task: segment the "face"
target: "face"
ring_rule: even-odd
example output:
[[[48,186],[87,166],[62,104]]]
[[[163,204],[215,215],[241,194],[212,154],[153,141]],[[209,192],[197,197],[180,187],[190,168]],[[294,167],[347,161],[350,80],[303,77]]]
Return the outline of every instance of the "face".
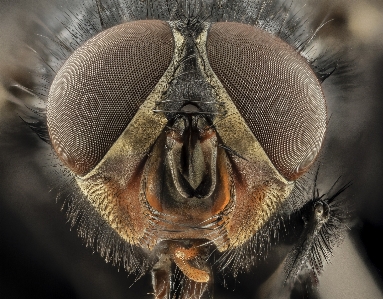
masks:
[[[46,96],[46,120],[49,141],[55,154],[74,179],[73,189],[75,210],[86,215],[81,230],[92,240],[102,226],[105,233],[100,239],[102,250],[116,250],[104,240],[109,238],[128,249],[116,259],[128,258],[128,272],[151,271],[155,298],[165,298],[176,291],[171,287],[176,270],[184,277],[179,298],[199,298],[208,292],[213,279],[212,261],[207,258],[215,253],[228,259],[254,245],[258,236],[264,234],[271,235],[275,228],[267,229],[275,218],[295,211],[287,208],[296,197],[297,181],[309,170],[321,149],[328,123],[326,102],[321,83],[334,69],[331,63],[324,65],[320,72],[314,65],[317,57],[308,57],[307,50],[314,35],[300,45],[292,46],[287,36],[294,32],[282,16],[268,27],[254,16],[252,22],[231,16],[226,20],[212,7],[194,14],[173,3],[168,5],[169,15],[146,20],[138,16],[118,25],[106,21],[107,8],[99,5],[97,13],[102,28],[68,52],[66,57],[55,67],[56,73],[49,83],[49,91]],[[307,263],[304,248],[319,246],[315,238],[334,217],[331,211],[333,198],[314,194],[300,203],[304,210],[306,227],[299,242],[300,254],[291,253],[289,257]],[[288,270],[289,279],[295,280],[302,269],[293,263]],[[271,5],[266,2],[256,8],[262,13],[262,6]],[[312,205],[306,205],[308,198],[315,201]],[[245,268],[246,261],[235,266]],[[214,16],[206,19],[210,10]]]
[[[326,127],[326,104],[319,80],[307,61],[292,47],[278,37],[251,25],[234,22],[204,22],[201,17],[184,16],[174,21],[148,20],[132,21],[106,29],[75,50],[59,70],[50,88],[47,106],[47,123],[51,143],[58,157],[76,176],[76,182],[85,198],[123,241],[141,248],[158,259],[155,271],[170,272],[169,267],[173,262],[191,282],[208,283],[210,279],[208,265],[195,265],[192,261],[206,255],[214,248],[221,252],[242,246],[265,225],[281,206],[294,187],[294,181],[307,171],[320,150]],[[163,275],[153,274],[155,281],[162,279]],[[164,258],[170,262],[162,265]]]

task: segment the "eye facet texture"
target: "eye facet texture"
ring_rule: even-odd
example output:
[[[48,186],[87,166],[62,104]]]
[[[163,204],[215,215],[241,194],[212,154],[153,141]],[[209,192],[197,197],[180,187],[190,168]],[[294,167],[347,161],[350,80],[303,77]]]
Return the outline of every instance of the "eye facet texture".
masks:
[[[155,20],[131,22],[113,27],[102,32],[88,41],[71,55],[57,74],[51,88],[48,101],[47,114],[47,121],[53,146],[59,157],[76,175],[85,175],[97,165],[133,118],[139,107],[145,100],[164,73],[170,64],[174,50],[173,37],[170,27],[166,22]]]
[[[288,180],[294,180],[306,171],[319,152],[323,139],[326,127],[326,106],[324,97],[318,80],[306,61],[291,46],[279,39],[253,26],[236,23],[214,23],[210,29],[206,46],[209,63],[253,133],[279,172]]]

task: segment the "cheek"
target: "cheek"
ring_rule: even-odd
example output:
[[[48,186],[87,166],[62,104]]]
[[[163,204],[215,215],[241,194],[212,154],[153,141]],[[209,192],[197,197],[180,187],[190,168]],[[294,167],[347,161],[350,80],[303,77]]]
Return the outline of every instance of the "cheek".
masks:
[[[148,212],[142,203],[141,184],[141,178],[143,173],[144,163],[146,159],[131,156],[124,160],[119,159],[115,160],[111,159],[101,167],[99,173],[93,175],[88,179],[77,178],[77,183],[86,198],[99,214],[104,221],[124,240],[130,244],[148,247],[143,241],[144,233],[149,226]]]
[[[227,227],[227,233],[230,240],[230,246],[235,247],[244,243],[248,240],[264,225],[277,210],[290,193],[294,186],[293,184],[287,184],[283,181],[279,180],[275,174],[275,170],[265,163],[250,163],[241,159],[235,158],[232,162],[236,169],[234,176],[235,198],[236,196],[235,204],[232,215]]]

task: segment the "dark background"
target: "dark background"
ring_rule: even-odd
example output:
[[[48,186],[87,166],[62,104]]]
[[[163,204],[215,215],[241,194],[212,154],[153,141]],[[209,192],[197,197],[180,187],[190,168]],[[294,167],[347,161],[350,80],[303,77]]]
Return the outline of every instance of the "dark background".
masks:
[[[33,74],[33,69],[29,72],[27,66],[31,65],[31,53],[26,46],[34,37],[37,20],[54,20],[54,15],[63,11],[74,1],[10,1],[0,0],[0,77],[2,84],[0,88],[0,298],[151,298],[150,277],[146,276],[134,283],[134,277],[127,278],[127,274],[107,263],[90,248],[86,247],[66,220],[65,212],[61,211],[62,199],[56,200],[58,185],[57,177],[47,163],[50,153],[49,146],[40,140],[25,124],[19,116],[23,109],[17,99],[17,94],[10,92],[9,85],[15,82],[28,82]],[[324,85],[331,117],[321,160],[323,164],[320,174],[322,185],[327,186],[341,174],[343,182],[353,181],[353,185],[347,192],[356,212],[356,219],[348,236],[342,246],[337,249],[331,264],[326,267],[318,290],[320,298],[382,298],[383,260],[383,168],[383,1],[329,1],[307,4],[305,9],[312,10],[312,22],[320,23],[322,18],[335,19],[321,31],[321,39],[332,42],[346,48],[352,60],[350,64],[352,76],[341,85],[330,79]],[[258,286],[269,277],[278,265],[278,258],[269,258],[249,273],[241,275],[225,289],[221,283],[217,282],[215,299],[256,298]]]

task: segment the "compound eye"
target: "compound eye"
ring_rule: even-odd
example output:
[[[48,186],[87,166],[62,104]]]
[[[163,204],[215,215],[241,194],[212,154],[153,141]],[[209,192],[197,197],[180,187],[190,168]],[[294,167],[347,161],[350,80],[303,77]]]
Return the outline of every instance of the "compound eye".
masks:
[[[326,105],[319,81],[306,60],[289,45],[280,39],[252,26],[236,23],[225,22],[212,24],[207,39],[207,52],[209,63],[249,127],[278,171],[288,180],[294,180],[304,173],[314,160],[320,149],[323,140],[326,127]]]
[[[91,39],[75,51],[64,64],[55,77],[49,93],[47,109],[47,123],[52,144],[59,158],[76,174],[81,176],[86,174],[98,164],[113,144],[119,137],[135,115],[139,107],[145,100],[163,75],[170,63],[174,52],[173,36],[169,25],[165,22],[154,20],[146,20],[127,23],[113,27],[102,32]]]

